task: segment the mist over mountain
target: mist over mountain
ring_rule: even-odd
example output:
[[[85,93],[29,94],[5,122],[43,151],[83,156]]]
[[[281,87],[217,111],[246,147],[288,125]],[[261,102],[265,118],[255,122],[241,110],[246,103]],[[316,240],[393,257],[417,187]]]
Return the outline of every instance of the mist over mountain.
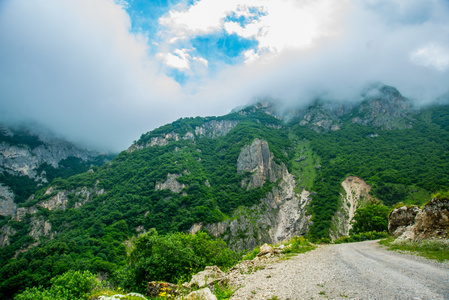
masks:
[[[297,103],[305,105],[317,98],[339,101],[353,101],[370,82],[379,81],[397,88],[408,98],[419,104],[428,103],[447,92],[449,57],[448,31],[449,9],[447,1],[388,1],[384,0],[344,1],[268,1],[254,0],[242,2],[235,0],[213,6],[210,0],[157,2],[151,1],[65,1],[47,0],[32,4],[22,0],[4,0],[0,5],[0,110],[2,121],[18,122],[31,120],[42,124],[72,141],[93,147],[117,152],[127,147],[142,132],[156,128],[178,118],[226,114],[235,107],[245,105],[253,99],[272,98],[294,107]]]

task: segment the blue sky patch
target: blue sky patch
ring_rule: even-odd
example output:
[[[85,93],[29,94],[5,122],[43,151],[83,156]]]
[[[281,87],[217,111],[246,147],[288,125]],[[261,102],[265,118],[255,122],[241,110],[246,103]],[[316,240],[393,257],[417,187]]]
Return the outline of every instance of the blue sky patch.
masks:
[[[203,36],[199,36],[191,40],[192,45],[196,50],[200,56],[204,58],[210,62],[219,60],[227,64],[233,64],[240,63],[242,60],[241,53],[249,49],[255,49],[259,43],[256,40],[246,39],[234,34],[229,35],[223,30],[222,32]]]
[[[248,9],[251,15],[250,17],[244,16],[238,16],[235,12],[231,12],[224,20],[226,22],[235,22],[239,24],[240,26],[244,27],[252,22],[252,21],[257,20],[262,16],[266,16],[266,12],[261,11],[260,8],[254,7],[249,7]]]

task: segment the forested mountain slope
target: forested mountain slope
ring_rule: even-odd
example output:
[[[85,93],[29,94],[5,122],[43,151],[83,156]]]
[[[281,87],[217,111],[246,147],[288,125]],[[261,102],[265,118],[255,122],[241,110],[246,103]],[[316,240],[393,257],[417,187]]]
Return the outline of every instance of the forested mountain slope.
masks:
[[[391,206],[399,202],[420,203],[427,201],[431,192],[449,188],[449,106],[439,105],[418,110],[394,88],[383,86],[363,94],[360,103],[336,104],[320,100],[300,110],[278,113],[274,104],[261,103],[221,117],[184,118],[144,134],[125,151],[101,167],[91,167],[87,172],[64,179],[56,179],[47,187],[36,192],[33,197],[20,204],[23,214],[2,219],[0,236],[3,246],[0,250],[0,295],[8,297],[30,285],[47,285],[49,278],[71,269],[85,269],[114,278],[121,277],[117,271],[126,266],[127,246],[131,238],[154,227],[160,233],[197,231],[201,229],[225,240],[234,249],[250,249],[263,242],[277,242],[295,235],[305,235],[313,240],[328,239],[336,230],[335,216],[342,206],[343,182],[350,175],[362,179],[370,186],[370,197]]]

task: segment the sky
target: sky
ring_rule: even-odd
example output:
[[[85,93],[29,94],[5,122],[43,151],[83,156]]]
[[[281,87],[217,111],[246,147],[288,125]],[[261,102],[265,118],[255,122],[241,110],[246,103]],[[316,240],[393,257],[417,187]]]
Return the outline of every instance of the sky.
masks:
[[[182,117],[226,114],[234,108],[267,98],[280,102],[287,106],[303,105],[318,97],[342,101],[354,101],[367,84],[380,82],[397,87],[402,94],[420,104],[429,103],[439,96],[449,92],[449,0],[154,0],[0,0],[0,120],[7,122],[34,121],[73,141],[101,150],[120,151],[130,146],[141,134]]]

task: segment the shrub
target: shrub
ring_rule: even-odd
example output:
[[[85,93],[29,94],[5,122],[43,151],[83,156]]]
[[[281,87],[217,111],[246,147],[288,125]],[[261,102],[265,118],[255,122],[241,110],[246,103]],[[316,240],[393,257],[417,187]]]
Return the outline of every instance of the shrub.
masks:
[[[170,282],[185,281],[193,274],[204,269],[205,266],[212,265],[216,265],[222,268],[226,268],[231,266],[238,260],[238,254],[228,248],[222,240],[215,240],[204,232],[200,232],[194,235],[182,233],[174,233],[160,236],[154,228],[147,233],[138,238],[135,243],[135,247],[131,253],[129,259],[130,263],[127,278],[125,275],[125,286],[143,292],[148,281],[163,281]]]
[[[384,231],[380,232],[374,231],[369,231],[371,232],[366,232],[355,234],[349,236],[345,236],[341,237],[334,241],[335,244],[348,243],[352,242],[356,242],[368,240],[372,240],[389,237],[388,236],[390,235],[388,233]]]
[[[22,293],[15,296],[14,300],[71,300],[86,299],[91,291],[100,284],[94,275],[88,271],[83,272],[71,270],[63,274],[55,277],[51,279],[52,286],[46,289],[39,287],[28,288]]]
[[[373,231],[382,232],[388,230],[388,217],[390,209],[384,205],[378,204],[370,205],[357,209],[352,220],[353,226],[350,232],[351,235],[356,234]]]

